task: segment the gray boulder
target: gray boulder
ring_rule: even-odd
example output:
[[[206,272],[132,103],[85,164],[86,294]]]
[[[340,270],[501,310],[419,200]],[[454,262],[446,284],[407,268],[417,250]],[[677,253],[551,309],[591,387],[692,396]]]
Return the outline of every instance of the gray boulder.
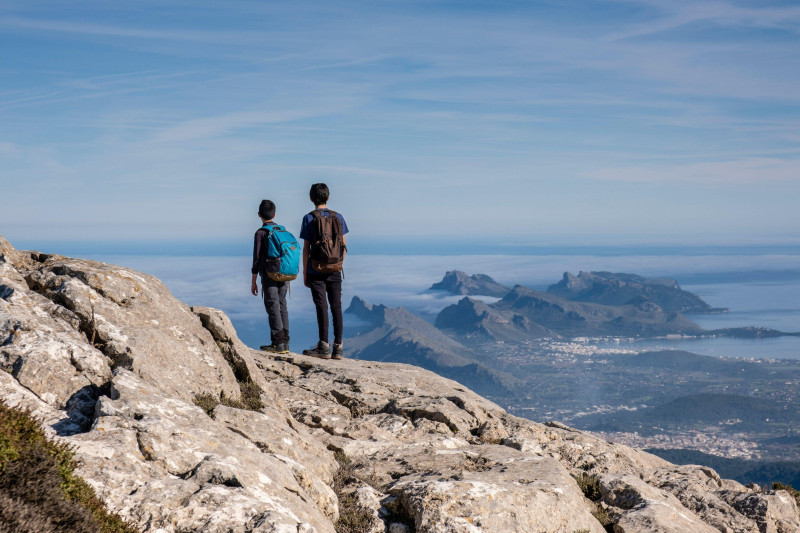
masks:
[[[290,457],[265,451],[242,431],[231,431],[231,426],[247,430],[251,425],[219,406],[222,421],[212,419],[200,408],[179,398],[164,397],[158,389],[124,368],[115,372],[109,397],[101,397],[97,405],[97,418],[91,431],[70,438],[84,462],[78,470],[110,507],[148,530],[185,531],[231,531],[234,524],[242,531],[295,531],[305,523],[318,532],[333,531],[331,520],[337,513],[336,503],[329,488],[310,471],[300,467]],[[281,442],[290,435],[301,442],[302,436],[292,434],[290,429],[281,427],[285,434],[269,439]],[[263,417],[251,422],[286,426]],[[328,480],[333,466],[329,463],[317,472],[327,472]],[[314,459],[321,461],[326,456],[321,454]]]
[[[716,528],[703,522],[697,515],[686,509],[674,495],[654,487],[635,476],[626,475],[620,477],[604,476],[600,479],[603,499],[612,515],[615,532],[620,533],[718,533]]]
[[[15,292],[3,301],[3,316],[0,320],[0,336],[6,339],[0,353],[4,366],[9,367],[28,386],[41,392],[53,405],[63,405],[81,383],[99,385],[109,379],[111,366],[130,369],[164,393],[190,401],[198,393],[239,395],[239,387],[232,371],[210,333],[186,305],[174,298],[163,284],[154,277],[127,269],[97,262],[34,253],[12,253],[6,240],[1,242],[3,272]]]

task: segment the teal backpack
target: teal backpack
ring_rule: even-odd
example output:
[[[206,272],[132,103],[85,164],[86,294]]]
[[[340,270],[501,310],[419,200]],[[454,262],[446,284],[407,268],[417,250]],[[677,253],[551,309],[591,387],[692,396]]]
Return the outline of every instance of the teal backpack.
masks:
[[[265,274],[274,281],[282,282],[294,280],[298,277],[301,252],[300,247],[295,237],[281,225],[276,224],[262,226],[268,232],[264,238],[267,248],[266,269]]]

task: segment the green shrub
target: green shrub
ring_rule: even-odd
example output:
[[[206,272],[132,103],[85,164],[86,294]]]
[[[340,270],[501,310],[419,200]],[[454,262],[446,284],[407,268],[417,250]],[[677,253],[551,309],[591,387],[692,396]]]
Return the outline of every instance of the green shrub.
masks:
[[[193,399],[194,404],[198,406],[206,412],[210,416],[216,406],[220,403],[219,399],[215,396],[206,392],[201,394],[196,394]]]
[[[599,480],[598,476],[582,473],[579,475],[574,477],[578,485],[585,497],[594,502],[599,501],[602,497]]]
[[[119,517],[108,512],[89,485],[74,473],[77,464],[72,451],[67,445],[50,441],[42,430],[39,422],[26,412],[11,408],[0,400],[0,531],[50,533],[48,532],[136,533],[135,529]]]
[[[592,509],[592,514],[598,521],[603,526],[608,530],[612,523],[611,519],[606,508],[602,506],[599,502],[595,502],[595,506],[593,510]]]
[[[249,381],[239,383],[241,394],[239,398],[227,397],[223,391],[218,398],[214,394],[206,393],[196,394],[193,399],[194,404],[200,407],[210,416],[216,406],[220,404],[239,409],[258,411],[264,406],[261,400],[261,390],[259,386],[253,382]]]
[[[356,473],[356,466],[342,451],[335,451],[334,456],[340,466],[334,476],[333,488],[338,498],[339,518],[334,526],[337,533],[362,533],[370,531],[373,519],[371,511],[360,505],[354,493],[346,490],[349,485],[358,484],[361,480]]]
[[[256,383],[250,380],[244,382],[240,382],[241,397],[240,401],[244,406],[245,409],[256,411],[260,410],[263,406],[261,399],[261,389]]]

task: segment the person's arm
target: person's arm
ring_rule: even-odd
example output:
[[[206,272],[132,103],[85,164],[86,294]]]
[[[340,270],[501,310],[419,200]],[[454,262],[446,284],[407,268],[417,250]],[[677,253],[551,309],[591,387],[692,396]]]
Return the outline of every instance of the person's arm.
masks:
[[[343,250],[342,259],[344,260],[347,252],[346,235],[349,231],[346,221],[341,213],[337,213],[337,217],[338,217],[341,223],[342,231],[342,243],[344,248]]]
[[[258,293],[257,279],[259,267],[259,259],[261,243],[261,231],[257,231],[254,238],[253,259],[251,270],[252,277],[251,284],[251,294],[257,297]]]
[[[308,263],[310,252],[310,243],[308,240],[304,240],[303,253],[302,257],[303,259],[303,281],[305,286],[310,287],[308,279]]]

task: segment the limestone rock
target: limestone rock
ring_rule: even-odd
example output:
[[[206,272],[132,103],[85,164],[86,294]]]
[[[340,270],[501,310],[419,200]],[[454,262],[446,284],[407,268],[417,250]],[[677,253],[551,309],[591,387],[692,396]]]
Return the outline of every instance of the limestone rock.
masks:
[[[619,533],[685,533],[690,531],[694,533],[718,533],[717,529],[702,522],[699,517],[684,507],[676,497],[669,493],[652,487],[639,478],[630,475],[619,477],[607,476],[601,477],[601,487],[604,502],[609,506],[609,511],[614,521],[614,530]]]
[[[79,471],[111,507],[150,530],[183,531],[296,531],[300,525],[308,523],[318,532],[333,531],[330,514],[335,517],[337,510],[335,501],[329,502],[326,509],[319,508],[296,478],[297,463],[286,456],[262,451],[257,444],[242,434],[230,430],[226,424],[212,419],[201,409],[180,399],[163,397],[156,388],[127,370],[119,369],[115,372],[110,397],[102,397],[98,403],[98,417],[91,431],[71,438],[83,460]]]
[[[43,260],[32,265],[16,265],[30,290],[23,291],[34,303],[41,300],[30,293],[39,293],[63,309],[62,316],[69,316],[88,342],[84,342],[85,350],[95,346],[110,359],[111,365],[132,370],[148,382],[156,384],[162,393],[191,401],[194,394],[205,393],[239,396],[239,387],[231,370],[209,332],[187,306],[173,297],[162,283],[154,277],[127,269],[97,262],[53,256],[38,256]],[[52,337],[48,331],[33,344],[41,345]],[[12,345],[31,346],[31,342],[14,338]],[[59,360],[70,360],[66,350],[55,354]],[[36,353],[45,353],[37,347]],[[82,371],[87,378],[91,373]]]
[[[239,338],[229,318],[220,310],[208,307],[195,306],[190,309],[200,318],[203,325],[209,332],[228,360],[241,374],[236,378],[240,380],[250,379],[254,382],[263,390],[268,388],[267,384],[258,368],[251,351]]]
[[[591,507],[583,497],[574,481],[558,461],[549,457],[528,455],[503,446],[485,445],[481,446],[466,446],[450,450],[408,446],[396,451],[389,456],[384,452],[377,462],[382,468],[389,464],[397,471],[412,469],[388,487],[388,493],[398,497],[405,512],[413,518],[418,531],[444,532],[449,531],[567,531],[586,530],[594,532],[605,531],[591,513]]]
[[[648,479],[648,483],[671,493],[688,509],[692,511],[709,524],[721,531],[728,533],[759,533],[758,524],[751,518],[738,512],[717,494],[726,487],[734,488],[735,493],[742,493],[747,492],[746,488],[734,482],[724,481],[709,467],[691,466],[675,466],[659,469]]]
[[[744,515],[751,518],[757,523],[760,533],[787,533],[800,531],[800,518],[795,500],[786,491],[778,490],[767,493],[755,492],[748,493],[733,491],[725,491],[720,494],[722,498],[738,511]]]
[[[338,467],[332,453],[322,446],[320,442],[300,427],[296,430],[283,419],[275,419],[263,413],[231,408],[220,405],[215,408],[213,414],[215,420],[234,432],[243,436],[253,443],[262,451],[273,455],[288,466],[297,482],[319,508],[329,517],[336,517],[338,512],[336,495],[332,489],[333,477]]]
[[[74,395],[80,395],[80,391],[93,392],[111,378],[111,372],[107,358],[89,343],[84,335],[76,327],[79,320],[72,312],[29,290],[25,280],[10,259],[23,263],[31,261],[12,249],[8,243],[0,238],[0,273],[4,296],[0,301],[0,367],[13,375],[18,382],[53,407],[63,409]],[[75,422],[77,426],[86,421]]]

